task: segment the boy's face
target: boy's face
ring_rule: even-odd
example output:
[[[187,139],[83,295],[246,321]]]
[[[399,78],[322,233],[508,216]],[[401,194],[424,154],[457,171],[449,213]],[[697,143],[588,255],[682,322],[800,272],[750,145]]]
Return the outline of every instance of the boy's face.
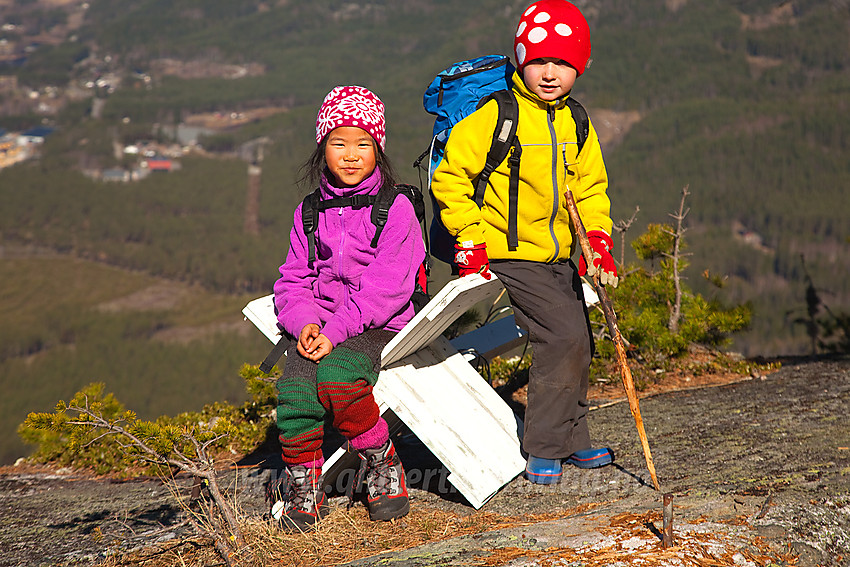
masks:
[[[535,59],[528,62],[523,69],[523,80],[527,87],[545,101],[554,101],[568,94],[571,90],[577,78],[577,71],[562,59],[549,57]]]

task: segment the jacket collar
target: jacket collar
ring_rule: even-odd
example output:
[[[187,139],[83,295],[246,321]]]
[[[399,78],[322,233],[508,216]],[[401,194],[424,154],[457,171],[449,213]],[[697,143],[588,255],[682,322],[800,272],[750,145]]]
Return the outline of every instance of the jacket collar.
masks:
[[[323,171],[321,176],[320,187],[323,200],[338,197],[348,197],[356,195],[375,195],[383,184],[383,178],[377,165],[372,173],[359,184],[351,187],[338,187],[331,183],[328,178],[329,174],[328,170]]]

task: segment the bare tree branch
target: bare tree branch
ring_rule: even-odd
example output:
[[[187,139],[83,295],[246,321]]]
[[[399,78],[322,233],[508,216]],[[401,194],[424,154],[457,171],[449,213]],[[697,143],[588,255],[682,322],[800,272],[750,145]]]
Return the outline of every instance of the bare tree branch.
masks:
[[[625,233],[629,230],[636,219],[636,217],[640,209],[639,206],[635,206],[635,210],[630,219],[626,221],[622,220],[618,221],[614,227],[614,230],[620,234],[620,243],[621,247],[619,264],[621,269],[624,265],[625,243]]]
[[[685,209],[685,203],[686,199],[689,194],[689,187],[687,184],[682,190],[682,196],[678,212],[668,215],[677,221],[675,231],[663,230],[667,233],[673,235],[673,250],[671,254],[667,255],[672,261],[672,274],[675,290],[675,298],[670,310],[670,314],[668,322],[668,329],[674,333],[678,332],[681,315],[682,294],[681,279],[679,263],[681,256],[681,241],[684,234],[687,230],[683,225],[684,220],[691,208]]]
[[[156,464],[167,465],[205,480],[211,499],[205,502],[206,521],[202,522],[194,516],[194,512],[185,505],[191,523],[203,533],[212,538],[217,551],[228,566],[236,566],[243,559],[249,564],[253,562],[252,553],[245,540],[240,527],[235,509],[220,489],[213,460],[208,453],[209,446],[224,438],[227,434],[215,434],[204,442],[198,440],[198,433],[194,428],[188,433],[184,433],[179,436],[195,453],[195,458],[190,457],[176,444],[169,443],[169,451],[159,451],[146,440],[132,430],[133,424],[129,422],[126,427],[118,424],[127,420],[108,420],[98,412],[92,409],[87,397],[82,407],[72,404],[65,409],[78,413],[84,419],[68,420],[67,424],[96,429],[101,429],[105,431],[90,443],[111,435],[117,435],[129,441],[130,445],[124,445],[117,441],[122,447],[133,448],[141,452],[139,458]],[[184,503],[182,499],[178,497],[178,502]],[[218,521],[223,518],[224,524]]]

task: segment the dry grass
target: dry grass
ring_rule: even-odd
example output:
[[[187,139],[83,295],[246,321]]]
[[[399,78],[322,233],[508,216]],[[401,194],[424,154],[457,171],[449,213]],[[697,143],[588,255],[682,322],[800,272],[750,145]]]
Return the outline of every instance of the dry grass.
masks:
[[[660,543],[661,513],[652,511],[642,514],[624,513],[610,517],[599,516],[595,530],[600,537],[583,538],[577,545],[542,549],[519,547],[506,547],[469,559],[468,565],[482,567],[502,566],[517,560],[540,566],[579,564],[585,567],[741,567],[796,566],[799,559],[787,550],[776,549],[746,528],[746,520],[728,522],[728,528],[700,520],[674,529],[674,546],[665,550]],[[365,508],[338,506],[310,533],[285,534],[265,521],[255,518],[243,524],[246,539],[253,552],[257,565],[281,565],[296,567],[332,566],[363,559],[385,552],[398,551],[459,536],[517,527],[574,516],[592,509],[596,505],[586,505],[557,514],[512,517],[486,512],[477,512],[463,516],[449,512],[430,509],[420,503],[414,506],[407,517],[393,522],[370,522]],[[182,566],[191,567],[224,565],[209,541],[193,538],[106,561],[101,567],[143,566],[148,567]]]
[[[487,512],[476,512],[465,516],[413,504],[409,515],[399,520],[388,522],[371,522],[363,505],[348,509],[344,506],[338,506],[310,533],[285,533],[263,520],[254,517],[243,524],[243,530],[247,541],[259,563],[297,567],[330,566],[346,563],[385,552],[402,550],[454,537],[526,525],[570,516],[591,509],[595,505],[585,505],[556,514],[511,517]],[[210,566],[222,563],[209,540],[194,539],[147,550],[107,561],[100,567],[123,567],[134,565],[149,567],[182,566]]]

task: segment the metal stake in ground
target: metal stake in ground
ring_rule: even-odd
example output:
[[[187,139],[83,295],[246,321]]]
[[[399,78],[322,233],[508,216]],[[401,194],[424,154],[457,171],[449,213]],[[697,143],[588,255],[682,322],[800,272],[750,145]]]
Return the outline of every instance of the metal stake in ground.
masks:
[[[665,493],[663,496],[663,514],[662,545],[664,549],[668,549],[674,545],[673,530],[672,524],[673,522],[673,497],[672,493]]]
[[[630,369],[627,362],[626,352],[623,339],[618,328],[616,315],[606,289],[599,281],[599,275],[594,265],[594,253],[591,247],[575,201],[570,189],[568,187],[565,194],[569,214],[576,231],[586,263],[588,276],[592,277],[615,349],[623,383],[628,399],[630,409],[635,421],[646,461],[655,489],[660,491],[660,485],[658,481],[640,411],[639,403]]]

